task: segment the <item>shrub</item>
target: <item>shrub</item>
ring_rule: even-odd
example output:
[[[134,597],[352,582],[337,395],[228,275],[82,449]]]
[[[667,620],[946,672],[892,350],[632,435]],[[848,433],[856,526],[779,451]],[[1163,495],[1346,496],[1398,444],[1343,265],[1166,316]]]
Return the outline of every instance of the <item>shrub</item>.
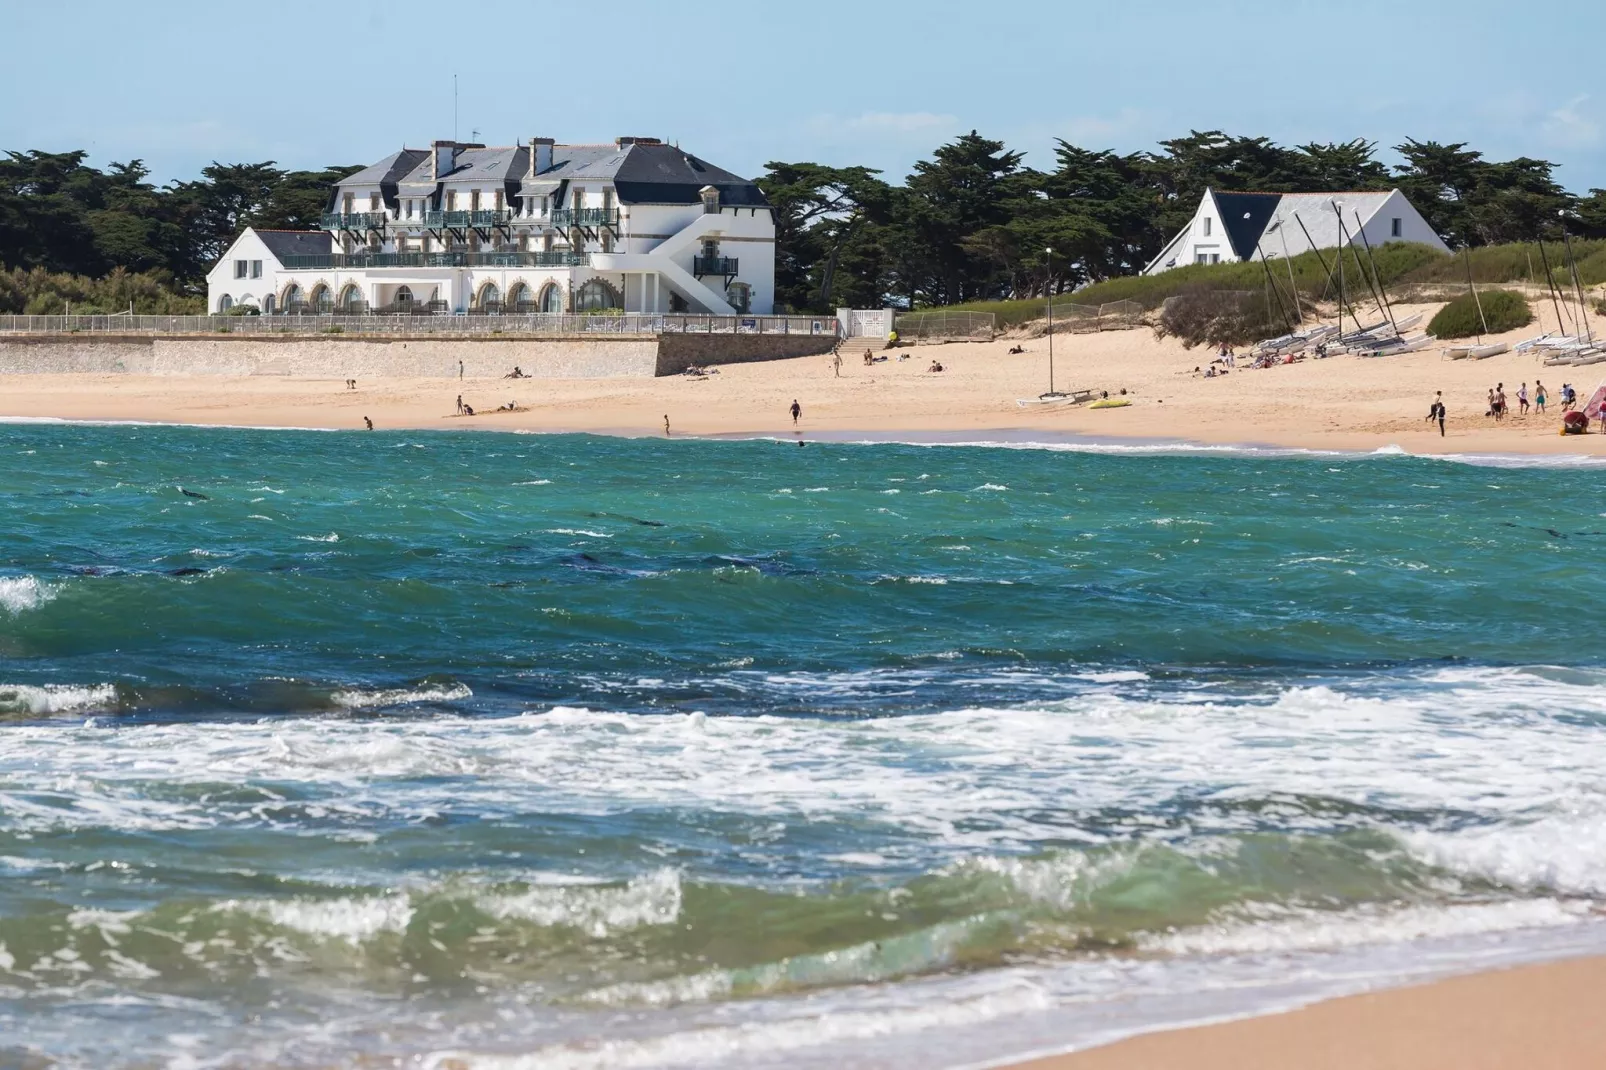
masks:
[[[322,328],[321,333],[328,334],[340,334],[344,333],[344,328],[340,325],[332,325]]]
[[[1265,294],[1251,291],[1225,291],[1196,287],[1165,301],[1155,332],[1158,337],[1177,336],[1189,350],[1196,345],[1243,345],[1287,333],[1287,323],[1280,310],[1270,304]]]
[[[1439,339],[1458,339],[1476,336],[1484,333],[1497,334],[1527,326],[1534,319],[1526,297],[1516,292],[1504,290],[1492,290],[1478,294],[1476,299],[1469,293],[1450,302],[1433,318],[1428,327],[1428,333]],[[1479,304],[1483,312],[1480,317]]]

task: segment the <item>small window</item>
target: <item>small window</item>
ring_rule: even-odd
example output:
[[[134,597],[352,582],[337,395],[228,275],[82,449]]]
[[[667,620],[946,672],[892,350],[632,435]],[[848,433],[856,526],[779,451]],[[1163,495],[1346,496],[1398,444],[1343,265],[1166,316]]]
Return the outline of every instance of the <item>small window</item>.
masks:
[[[1210,261],[1213,264],[1220,264],[1220,254],[1211,254]]]
[[[448,190],[446,193],[446,212],[455,211],[456,207],[457,195],[455,190]]]
[[[379,212],[381,209],[381,199],[379,194],[375,193],[370,195],[370,201],[369,208],[371,212]]]
[[[499,190],[494,193],[493,208],[495,211],[500,212],[504,209],[504,192]]]
[[[250,276],[253,280],[262,278],[263,263],[261,260],[251,260]]]
[[[1403,230],[1403,219],[1395,217],[1391,219],[1391,236],[1395,238],[1402,238]]]
[[[1206,217],[1203,221],[1203,236],[1208,237],[1212,235],[1212,218]]]
[[[540,198],[540,213],[542,217],[546,217],[549,213],[549,199],[546,195]]]
[[[1202,252],[1196,254],[1195,264],[1201,265],[1209,263],[1209,254],[1203,253]]]
[[[237,259],[234,263],[234,278],[239,279],[247,278],[248,274],[248,261],[241,259]]]
[[[481,206],[481,191],[478,189],[471,191],[470,210],[476,212],[480,210]]]

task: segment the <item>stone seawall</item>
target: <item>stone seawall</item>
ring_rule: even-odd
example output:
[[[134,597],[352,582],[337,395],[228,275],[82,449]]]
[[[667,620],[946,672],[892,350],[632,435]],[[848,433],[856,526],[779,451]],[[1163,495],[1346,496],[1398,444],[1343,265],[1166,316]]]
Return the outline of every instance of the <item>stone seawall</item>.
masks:
[[[66,373],[155,375],[276,376],[337,379],[389,377],[458,378],[460,368],[469,377],[501,377],[517,366],[533,378],[615,378],[677,374],[690,365],[712,365],[779,359],[828,352],[835,342],[831,336],[689,334],[588,336],[540,338],[405,339],[277,337],[223,338],[60,335],[0,338],[0,375]]]

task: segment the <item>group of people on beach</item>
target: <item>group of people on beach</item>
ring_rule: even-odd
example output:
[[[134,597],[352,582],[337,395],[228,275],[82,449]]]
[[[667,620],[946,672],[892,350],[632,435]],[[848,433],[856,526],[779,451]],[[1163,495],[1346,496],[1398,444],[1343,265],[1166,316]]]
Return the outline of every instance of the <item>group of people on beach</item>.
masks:
[[[1526,416],[1531,410],[1537,415],[1545,414],[1550,395],[1547,387],[1537,379],[1531,399],[1527,383],[1522,382],[1516,392],[1517,414]],[[1584,413],[1577,411],[1578,395],[1573,385],[1564,383],[1560,389],[1561,410],[1564,414],[1565,428],[1568,433],[1580,433],[1587,429],[1587,418],[1579,419]],[[1510,403],[1502,381],[1488,391],[1486,417],[1501,423],[1510,413]],[[1428,423],[1437,422],[1442,437],[1445,433],[1446,408],[1441,391],[1437,391],[1427,416]],[[1602,433],[1606,433],[1606,405],[1601,411]]]

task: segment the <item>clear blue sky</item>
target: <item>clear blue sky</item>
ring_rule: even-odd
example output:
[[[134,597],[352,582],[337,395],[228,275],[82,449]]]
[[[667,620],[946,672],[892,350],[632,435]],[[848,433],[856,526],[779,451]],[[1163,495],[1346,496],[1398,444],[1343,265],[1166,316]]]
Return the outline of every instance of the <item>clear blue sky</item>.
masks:
[[[1515,5],[1506,0],[1351,0],[1345,4],[1139,0],[1094,5],[1050,0],[828,0],[780,5],[616,0],[610,4],[461,4],[360,0],[262,5],[174,0],[156,3],[6,0],[0,13],[0,149],[88,149],[95,163],[142,157],[159,180],[193,177],[205,163],[274,160],[287,167],[371,162],[395,148],[453,136],[452,75],[460,75],[460,137],[504,144],[534,136],[601,142],[625,134],[665,137],[740,174],[754,175],[770,159],[872,165],[896,178],[951,135],[975,128],[1048,165],[1055,138],[1131,152],[1193,128],[1272,137],[1284,143],[1368,138],[1385,148],[1407,137],[1468,142],[1494,159],[1529,154],[1558,162],[1562,181],[1575,193],[1606,184],[1606,88],[1587,53],[1606,44],[1606,3],[1590,0]]]

